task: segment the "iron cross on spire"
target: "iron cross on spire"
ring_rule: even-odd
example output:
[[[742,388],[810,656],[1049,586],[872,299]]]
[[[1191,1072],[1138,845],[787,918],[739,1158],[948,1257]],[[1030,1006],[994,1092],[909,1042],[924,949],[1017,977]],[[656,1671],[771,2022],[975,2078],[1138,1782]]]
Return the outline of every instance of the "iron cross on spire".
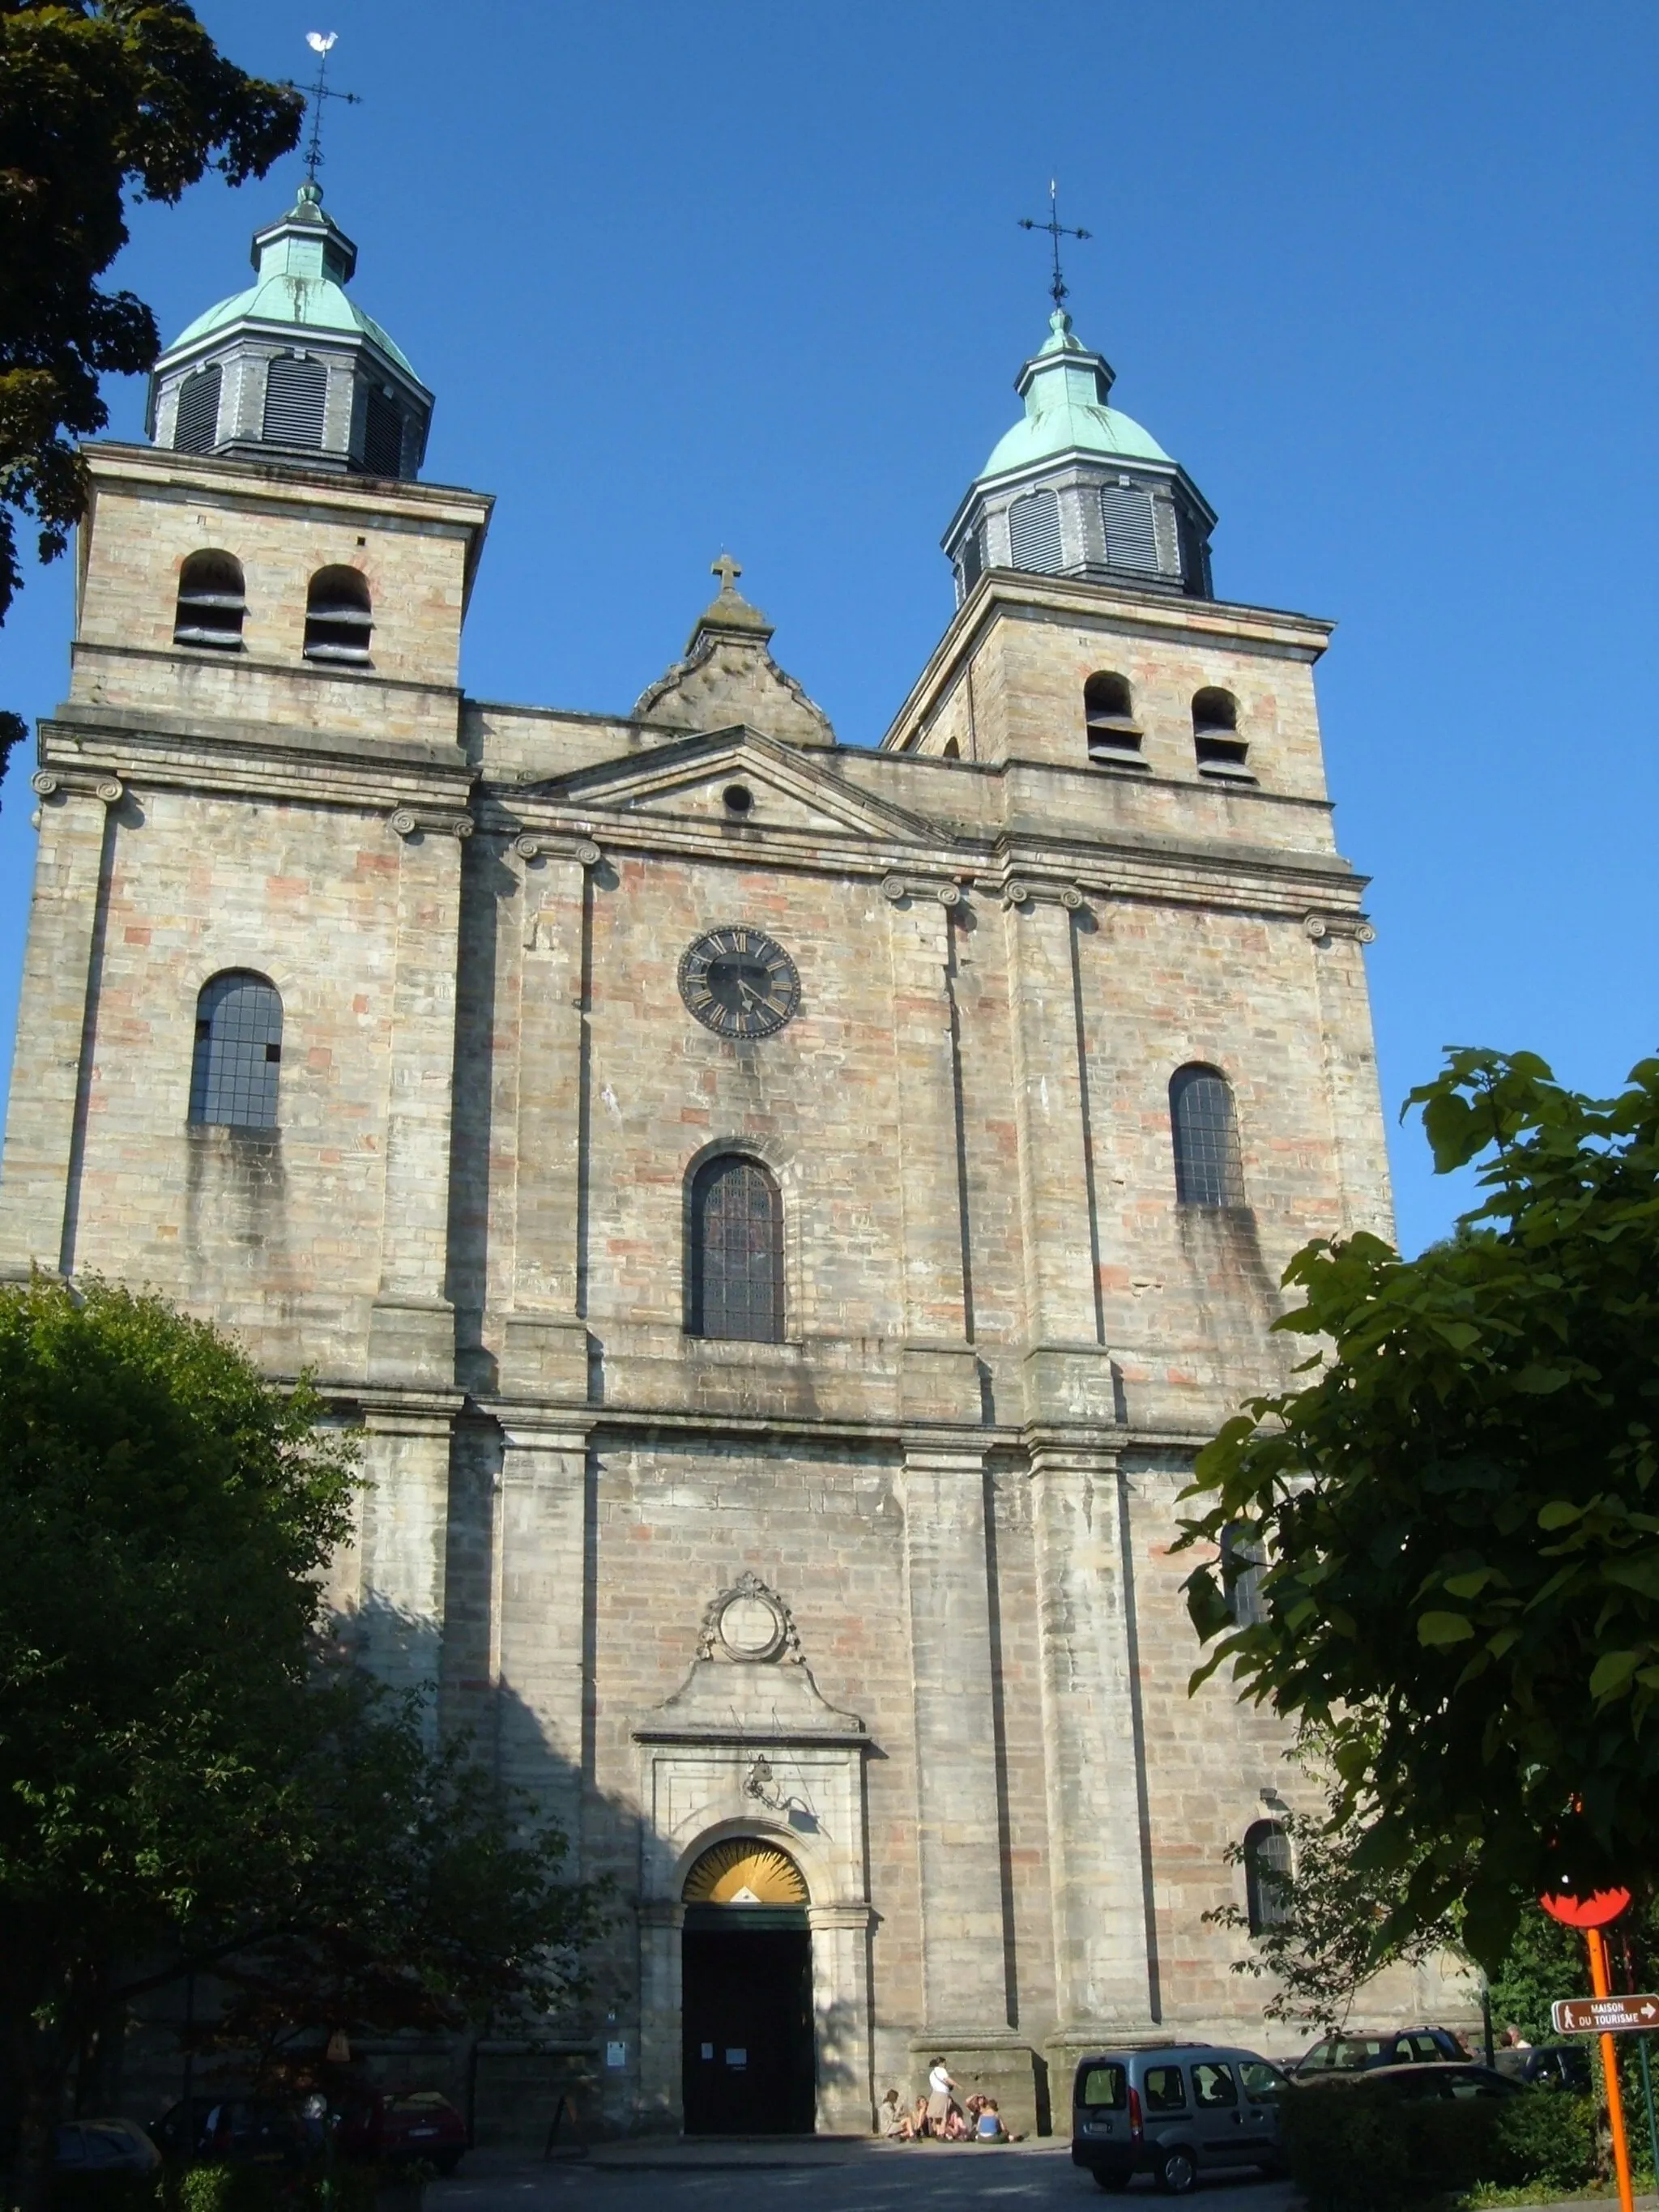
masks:
[[[1050,289],[1056,311],[1061,311],[1068,289],[1064,281],[1060,263],[1060,240],[1067,234],[1079,240],[1090,240],[1091,234],[1086,229],[1065,226],[1059,222],[1057,212],[1057,182],[1051,178],[1049,189],[1050,199],[1050,216],[1048,222],[1041,223],[1028,218],[1018,219],[1018,227],[1029,231],[1040,230],[1050,235],[1053,257],[1053,270]]]
[[[312,31],[307,34],[307,43],[319,58],[316,81],[305,90],[311,118],[309,137],[305,156],[307,181],[314,185],[324,158],[321,149],[321,129],[325,100],[331,97],[347,104],[361,104],[361,95],[331,88],[325,82],[329,54],[336,43],[338,33]]]

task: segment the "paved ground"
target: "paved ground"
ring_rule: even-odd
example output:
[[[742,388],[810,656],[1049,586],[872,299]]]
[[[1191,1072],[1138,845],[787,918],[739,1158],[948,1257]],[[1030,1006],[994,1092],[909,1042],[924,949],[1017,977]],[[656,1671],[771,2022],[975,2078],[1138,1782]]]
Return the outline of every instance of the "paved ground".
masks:
[[[985,2151],[971,2146],[888,2146],[861,2141],[750,2138],[730,2142],[617,2143],[603,2147],[588,2158],[543,2164],[474,2153],[459,2175],[428,2188],[424,2212],[933,2212],[934,2208],[983,2206],[989,2212],[1079,2212],[1115,2203],[1146,2205],[1154,2196],[1150,2181],[1139,2179],[1126,2198],[1103,2196],[1085,2173],[1071,2166],[1066,2145],[1043,2142]],[[1183,2202],[1211,2212],[1295,2212],[1300,2202],[1290,2185],[1243,2173],[1212,2180]],[[1609,2198],[1556,2207],[1553,2212],[1609,2212]],[[1659,2197],[1638,2197],[1638,2212],[1659,2212]]]
[[[1138,2181],[1127,2198],[1108,2197],[1070,2160],[1066,2145],[1045,2142],[994,2148],[949,2145],[885,2146],[865,2141],[747,2141],[738,2143],[614,2144],[585,2160],[545,2164],[513,2163],[477,2153],[459,2175],[427,2191],[425,2212],[933,2212],[935,2207],[984,2206],[990,2212],[1086,2211],[1115,2201],[1133,2204],[1153,2196],[1150,2181]],[[1290,2212],[1297,2199],[1286,2185],[1248,2174],[1218,2179],[1184,2201],[1212,2212]]]

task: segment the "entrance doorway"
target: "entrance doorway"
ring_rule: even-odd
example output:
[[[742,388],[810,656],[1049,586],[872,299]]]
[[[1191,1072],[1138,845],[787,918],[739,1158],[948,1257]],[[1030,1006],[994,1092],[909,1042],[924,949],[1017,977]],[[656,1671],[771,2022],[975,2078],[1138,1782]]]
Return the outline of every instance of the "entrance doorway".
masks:
[[[815,2124],[816,2078],[811,1944],[805,1883],[793,1861],[776,1847],[747,1838],[718,1844],[693,1867],[685,1884],[687,1908],[682,1942],[684,2124],[688,2134],[791,2134],[812,2132]]]

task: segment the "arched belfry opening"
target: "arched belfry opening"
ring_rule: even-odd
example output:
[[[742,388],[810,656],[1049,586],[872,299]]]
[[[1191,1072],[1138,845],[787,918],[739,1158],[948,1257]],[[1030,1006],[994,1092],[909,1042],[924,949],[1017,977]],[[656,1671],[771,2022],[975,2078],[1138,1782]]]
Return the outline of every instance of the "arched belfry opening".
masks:
[[[815,2124],[816,2077],[811,1948],[807,1883],[793,1858],[776,1843],[754,1836],[735,1836],[716,1842],[697,1857],[684,1879],[682,1964],[684,2125],[687,2134],[811,2133]]]

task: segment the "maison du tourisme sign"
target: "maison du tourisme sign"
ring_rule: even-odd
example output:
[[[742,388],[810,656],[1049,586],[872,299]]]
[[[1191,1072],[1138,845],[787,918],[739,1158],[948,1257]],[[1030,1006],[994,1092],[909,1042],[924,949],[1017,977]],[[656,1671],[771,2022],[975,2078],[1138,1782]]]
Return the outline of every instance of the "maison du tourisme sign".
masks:
[[[1659,1995],[1631,1995],[1560,2000],[1552,2005],[1552,2020],[1557,2033],[1604,2033],[1659,2029]]]

